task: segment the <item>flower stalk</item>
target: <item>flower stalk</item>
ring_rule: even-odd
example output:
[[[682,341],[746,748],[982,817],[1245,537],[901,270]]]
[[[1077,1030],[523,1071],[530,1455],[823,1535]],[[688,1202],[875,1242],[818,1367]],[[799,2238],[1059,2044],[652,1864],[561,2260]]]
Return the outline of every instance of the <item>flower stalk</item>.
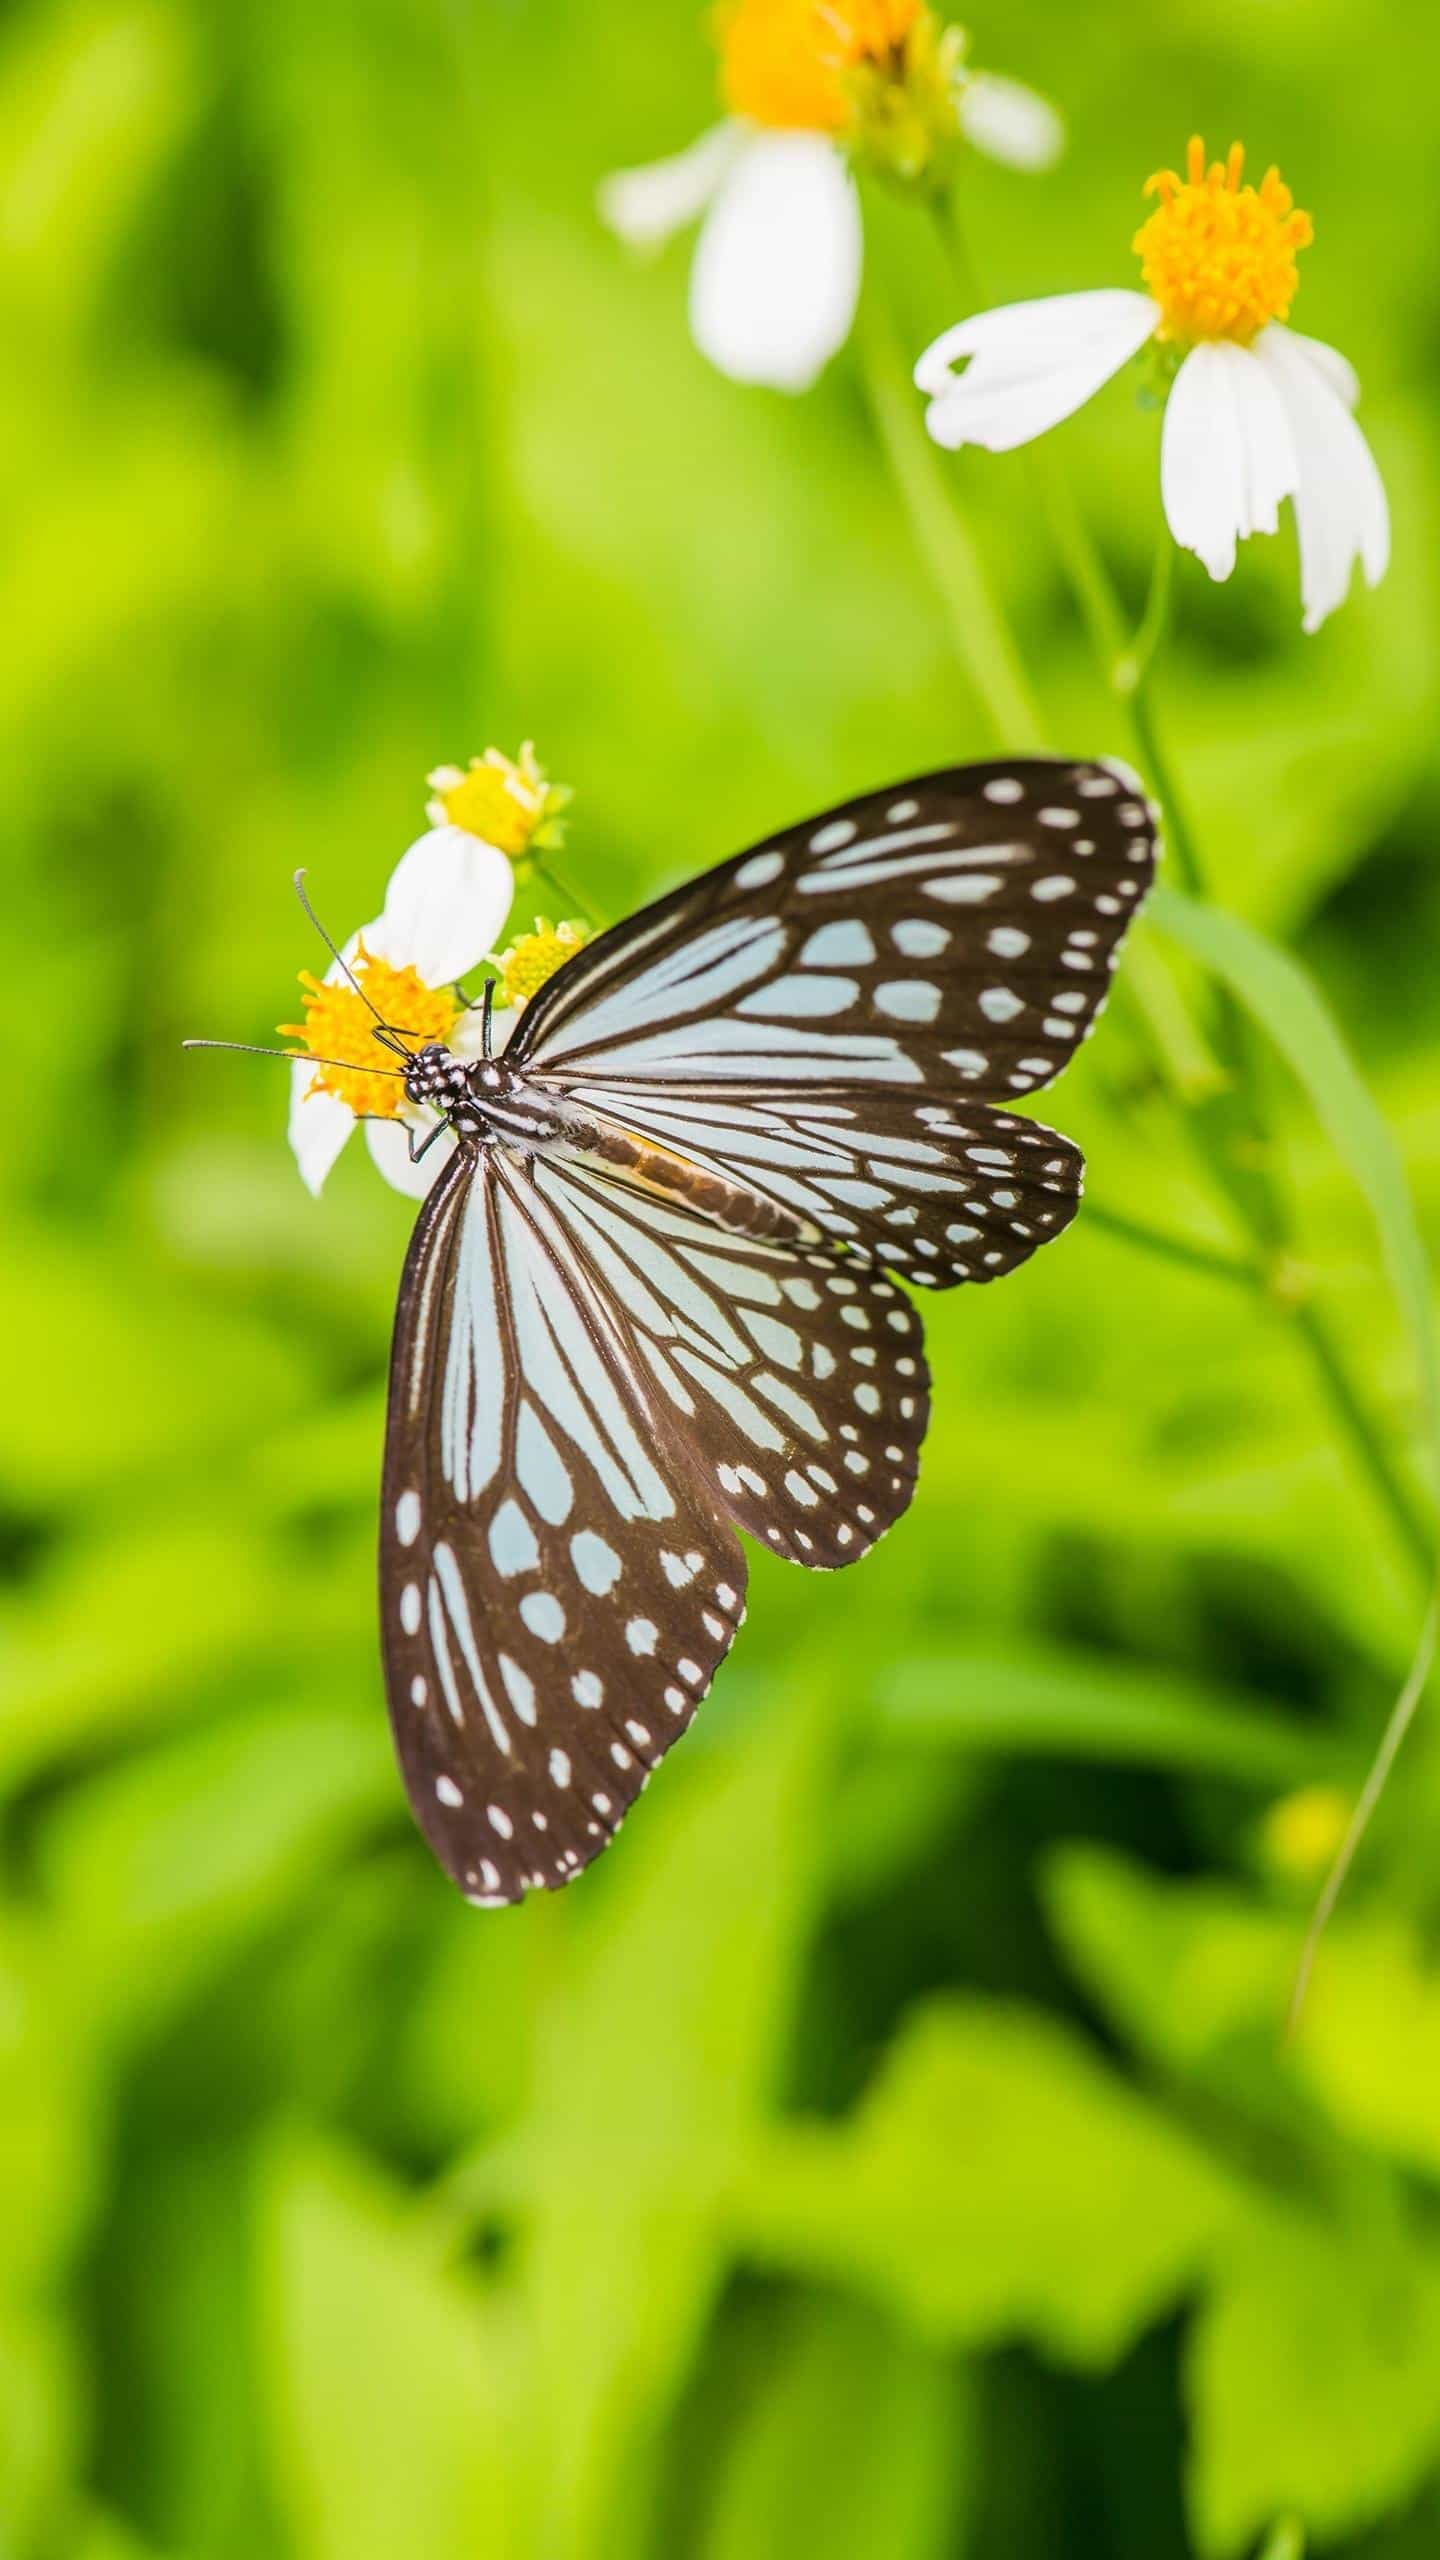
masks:
[[[1434,1569],[1434,1537],[1392,1456],[1386,1433],[1370,1410],[1333,1333],[1309,1293],[1278,1282],[1296,1269],[1289,1209],[1273,1171],[1274,1143],[1254,1042],[1230,990],[1222,990],[1217,1020],[1218,1072],[1202,1082],[1166,1083],[1205,1178],[1246,1235],[1247,1251],[1231,1258],[1100,1209],[1090,1215],[1107,1232],[1143,1250],[1255,1287],[1290,1322],[1336,1425],[1404,1553],[1429,1581]],[[1206,866],[1156,721],[1153,688],[1173,622],[1174,546],[1162,531],[1141,619],[1131,634],[1108,571],[1060,465],[1046,456],[1041,494],[1101,679],[1128,721],[1141,770],[1161,812],[1163,835],[1190,896],[1208,895]],[[947,557],[932,517],[936,490],[950,505],[952,530],[961,520],[938,475],[923,485],[894,432],[881,431],[913,528],[932,564]],[[967,301],[977,294],[976,266],[951,204],[936,198],[931,209],[952,275]],[[1020,669],[1018,652],[962,524],[965,548],[983,595],[987,650],[1004,634],[1000,666]],[[995,721],[995,689],[982,690],[974,668],[974,634],[980,627],[967,612],[951,614],[962,658]],[[1022,670],[1017,691],[1029,717],[1007,743],[1030,746],[1043,736],[1043,716]]]

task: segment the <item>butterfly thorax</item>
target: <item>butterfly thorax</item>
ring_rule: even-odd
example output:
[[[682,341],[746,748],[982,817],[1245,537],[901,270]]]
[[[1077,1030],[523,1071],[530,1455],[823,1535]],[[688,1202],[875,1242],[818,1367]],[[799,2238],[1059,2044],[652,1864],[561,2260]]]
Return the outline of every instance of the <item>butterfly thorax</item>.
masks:
[[[410,1102],[440,1110],[463,1144],[480,1147],[497,1143],[516,1147],[528,1155],[557,1155],[610,1168],[647,1192],[682,1201],[737,1233],[819,1244],[823,1230],[793,1210],[626,1127],[619,1119],[568,1096],[559,1096],[500,1057],[466,1062],[436,1043],[417,1051],[406,1061],[405,1084]]]

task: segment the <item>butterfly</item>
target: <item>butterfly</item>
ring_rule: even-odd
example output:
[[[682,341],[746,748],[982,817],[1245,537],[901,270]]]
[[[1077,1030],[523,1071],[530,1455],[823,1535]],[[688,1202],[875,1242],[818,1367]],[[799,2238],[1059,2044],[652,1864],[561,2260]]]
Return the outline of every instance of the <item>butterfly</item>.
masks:
[[[604,1847],[705,1694],[744,1617],[746,1562],[738,1531],[800,1565],[835,1569],[860,1558],[909,1505],[930,1403],[921,1320],[907,1292],[1002,1278],[1069,1226],[1080,1200],[1083,1160],[1075,1145],[1013,1107],[1059,1074],[1101,1010],[1120,944],[1155,869],[1154,816],[1132,774],[1117,765],[1037,759],[946,770],[852,800],[714,867],[588,943],[529,1001],[502,1052],[466,1061],[435,1045],[407,1053],[405,1087],[454,1143],[418,1217],[401,1282],[390,1377],[380,1552],[383,1653],[397,1753],[418,1823],[441,1864],[473,1902],[498,1906],[571,1881]]]

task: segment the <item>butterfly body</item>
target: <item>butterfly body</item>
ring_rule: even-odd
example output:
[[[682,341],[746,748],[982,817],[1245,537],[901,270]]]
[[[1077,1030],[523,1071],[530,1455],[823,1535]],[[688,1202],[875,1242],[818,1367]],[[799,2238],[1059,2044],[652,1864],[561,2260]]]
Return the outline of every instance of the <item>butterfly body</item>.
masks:
[[[441,1112],[454,1144],[419,1216],[401,1287],[391,1374],[381,1538],[382,1625],[392,1723],[414,1810],[437,1856],[472,1900],[498,1904],[568,1882],[604,1845],[707,1689],[743,1617],[744,1532],[787,1560],[830,1569],[858,1560],[911,1501],[930,1402],[921,1322],[897,1277],[929,1290],[1004,1277],[1069,1225],[1082,1188],[1079,1150],[1012,1105],[1058,1072],[1099,1014],[1117,949],[1154,868],[1154,824],[1131,776],[1105,765],[1035,760],[956,769],[865,796],[722,864],[587,945],[532,998],[500,1054],[466,1062],[431,1047],[406,1061],[409,1098]]]

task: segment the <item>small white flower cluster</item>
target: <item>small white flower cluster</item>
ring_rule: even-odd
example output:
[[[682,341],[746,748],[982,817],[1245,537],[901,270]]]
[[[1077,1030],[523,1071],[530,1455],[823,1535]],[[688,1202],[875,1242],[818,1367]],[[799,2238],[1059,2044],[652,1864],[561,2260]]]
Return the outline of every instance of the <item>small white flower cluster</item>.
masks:
[[[862,270],[862,213],[851,162],[856,135],[833,126],[844,94],[828,54],[807,60],[807,48],[852,35],[852,68],[868,61],[863,7],[815,8],[810,24],[783,0],[741,0],[729,36],[751,32],[772,52],[769,86],[778,93],[769,109],[752,60],[743,89],[750,112],[733,113],[673,158],[611,175],[600,185],[599,208],[605,224],[635,249],[655,249],[694,221],[701,225],[690,281],[690,324],[696,345],[717,368],[739,382],[795,393],[807,390],[849,337],[858,303]],[[1050,166],[1063,148],[1063,125],[1053,105],[1016,80],[968,69],[958,55],[938,108],[957,140],[1010,167],[1034,172]],[[917,0],[891,0],[889,34],[902,40],[921,17]],[[904,90],[904,65],[898,46],[886,59],[897,95]],[[809,129],[801,122],[806,100],[827,129]]]
[[[321,982],[361,1015],[364,999],[347,991],[351,969],[363,972],[367,960],[411,975],[418,994],[437,997],[496,952],[516,893],[513,856],[468,828],[447,821],[430,827],[402,855],[391,876],[380,915],[351,935]],[[289,1137],[302,1178],[317,1195],[355,1127],[362,1119],[369,1152],[388,1183],[412,1197],[424,1196],[451,1150],[449,1138],[439,1138],[418,1163],[412,1156],[411,1138],[434,1124],[423,1111],[379,1119],[362,1114],[318,1077],[315,1060],[299,1056],[292,1070]],[[455,1019],[443,1036],[458,1055],[473,1054],[479,1043],[480,1013],[444,1004],[439,1012]],[[372,1071],[387,1074],[393,1061],[377,1044]],[[496,1013],[491,1032],[498,1045],[507,1034],[508,1017]],[[369,1038],[368,1022],[360,1024],[361,1044]]]
[[[1032,440],[1073,413],[1150,342],[1169,360],[1161,459],[1162,505],[1175,542],[1195,553],[1215,580],[1229,578],[1241,540],[1277,529],[1282,501],[1294,501],[1305,631],[1313,632],[1346,597],[1357,561],[1373,587],[1389,564],[1389,518],[1383,483],[1354,415],[1359,383],[1340,353],[1285,326],[1296,283],[1295,255],[1313,231],[1273,168],[1258,185],[1244,183],[1241,147],[1210,167],[1194,139],[1184,176],[1162,171],[1148,183],[1159,202],[1134,240],[1149,290],[1104,289],[1047,297],[971,314],[942,333],[914,372],[938,444],[1006,450]],[[690,329],[700,352],[731,378],[796,394],[807,390],[850,333],[862,279],[862,226],[854,168],[877,158],[933,203],[945,189],[958,145],[968,144],[1019,169],[1041,170],[1058,158],[1064,131],[1050,104],[1017,83],[967,69],[963,36],[913,0],[734,0],[721,34],[723,89],[737,111],[676,157],[609,177],[599,190],[602,218],[633,246],[654,247],[692,220],[702,224],[690,280]],[[910,137],[911,160],[894,161],[894,131]]]

